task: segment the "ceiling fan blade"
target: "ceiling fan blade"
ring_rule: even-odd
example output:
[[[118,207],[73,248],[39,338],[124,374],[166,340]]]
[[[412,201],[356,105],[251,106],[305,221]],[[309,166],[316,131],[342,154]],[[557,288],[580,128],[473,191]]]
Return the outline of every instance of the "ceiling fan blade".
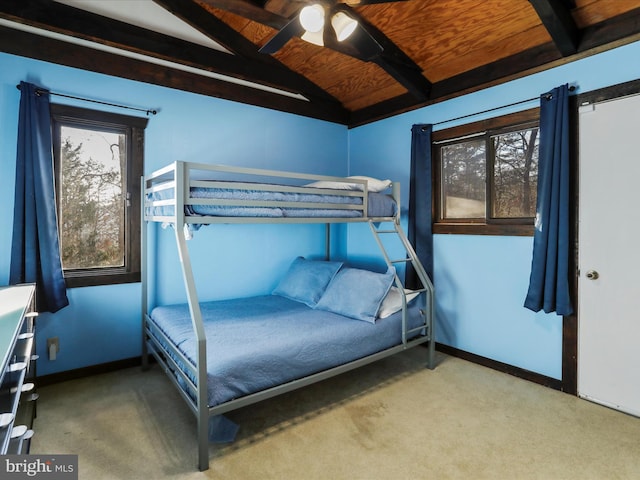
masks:
[[[269,54],[273,54],[282,48],[292,37],[301,35],[304,31],[297,14],[291,18],[287,24],[259,49],[259,53]]]
[[[369,60],[382,53],[384,49],[368,31],[362,24],[359,24],[349,40],[360,54],[362,59]]]

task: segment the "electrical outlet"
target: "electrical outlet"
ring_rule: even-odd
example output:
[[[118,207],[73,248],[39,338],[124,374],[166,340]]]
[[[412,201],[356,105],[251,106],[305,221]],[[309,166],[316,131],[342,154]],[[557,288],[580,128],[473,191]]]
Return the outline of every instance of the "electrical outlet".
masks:
[[[57,337],[52,337],[47,339],[47,348],[49,359],[50,360],[55,360],[60,348],[59,345],[59,338]]]

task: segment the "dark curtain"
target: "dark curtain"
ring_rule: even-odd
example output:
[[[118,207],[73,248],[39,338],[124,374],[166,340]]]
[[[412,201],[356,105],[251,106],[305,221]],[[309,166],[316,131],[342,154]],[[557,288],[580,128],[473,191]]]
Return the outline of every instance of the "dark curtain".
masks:
[[[18,132],[14,218],[10,274],[10,284],[27,283],[36,283],[37,310],[41,312],[56,312],[68,304],[60,256],[54,182],[49,93],[29,83],[21,82],[20,86],[21,94]]]
[[[569,291],[569,190],[570,186],[569,163],[569,90],[567,84],[541,96],[539,162],[537,203],[532,264],[529,288],[524,306],[536,312],[542,310],[548,313],[555,311],[559,315],[570,315],[573,311]]]
[[[432,168],[431,147],[432,125],[426,124],[418,124],[412,126],[411,149],[411,161],[408,220],[408,238],[429,277],[433,282],[433,248],[432,225]],[[405,275],[405,284],[407,288],[416,289],[422,287],[416,273],[409,263]]]

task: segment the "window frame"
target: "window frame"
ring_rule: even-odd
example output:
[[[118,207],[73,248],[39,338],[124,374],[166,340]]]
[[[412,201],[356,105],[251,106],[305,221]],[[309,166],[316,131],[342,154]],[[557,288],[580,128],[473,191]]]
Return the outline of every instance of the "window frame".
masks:
[[[433,186],[433,233],[442,234],[463,234],[517,236],[534,236],[534,221],[533,217],[517,218],[491,218],[492,200],[494,196],[493,176],[494,162],[489,162],[486,166],[486,193],[485,218],[453,219],[445,219],[441,218],[442,206],[442,161],[440,157],[440,147],[444,144],[455,143],[455,139],[464,140],[470,140],[474,138],[485,138],[498,134],[503,134],[525,128],[539,127],[539,108],[534,108],[515,113],[432,132]],[[491,154],[493,159],[491,142],[488,142],[487,157]]]
[[[144,132],[148,122],[147,118],[131,116],[60,104],[51,103],[52,140],[53,145],[56,200],[56,209],[59,219],[61,175],[60,153],[61,143],[61,126],[115,131],[126,134],[126,169],[125,173],[126,198],[124,230],[124,253],[125,259],[123,267],[113,267],[78,269],[62,269],[67,288],[141,282],[141,256],[140,233],[141,208],[140,203],[140,179],[143,173],[144,159]]]

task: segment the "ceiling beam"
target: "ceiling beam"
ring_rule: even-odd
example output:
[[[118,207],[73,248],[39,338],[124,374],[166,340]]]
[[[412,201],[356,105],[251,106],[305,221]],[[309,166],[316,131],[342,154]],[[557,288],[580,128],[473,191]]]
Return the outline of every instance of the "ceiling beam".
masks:
[[[248,60],[261,77],[270,77],[277,72],[278,76],[277,82],[279,87],[284,86],[293,91],[299,92],[305,96],[320,99],[338,104],[338,100],[302,75],[294,72],[276,59],[270,56],[260,54],[253,43],[202,7],[196,3],[182,0],[152,0],[157,4],[230,51],[242,58],[243,64]]]
[[[421,72],[405,65],[388,59],[383,55],[376,57],[373,61],[397,81],[404,86],[415,101],[419,102],[427,100],[431,96],[432,84],[424,76]]]
[[[289,18],[293,15],[300,9],[302,5],[298,2],[294,2],[290,0],[262,0],[262,3],[264,3],[264,9],[271,12],[279,15],[286,18]]]
[[[284,27],[288,21],[286,17],[276,14],[261,7],[249,0],[202,0],[202,2],[212,7],[229,12],[271,27],[278,30]]]
[[[555,46],[550,42],[545,45],[531,49],[522,53],[492,63],[435,83],[431,91],[431,98],[423,102],[417,102],[408,93],[350,113],[349,128],[359,126],[430,105],[499,84],[518,77],[519,73],[534,65],[551,62],[561,58]]]
[[[625,44],[634,41],[640,40],[640,7],[599,23],[585,28],[582,33],[582,39],[579,49],[581,53],[596,48],[600,48],[605,45],[619,43],[623,40]]]
[[[397,81],[404,86],[413,97],[418,101],[424,101],[428,99],[432,88],[432,84],[424,75],[421,68],[402,50],[376,27],[367,21],[353,10],[343,5],[342,9],[352,16],[357,17],[360,25],[362,25],[365,34],[370,36],[381,47],[381,51],[370,60],[382,68]]]
[[[562,56],[569,56],[577,52],[580,42],[580,31],[570,11],[569,5],[566,0],[529,0],[531,4],[536,11],[542,22]]]
[[[348,115],[345,109],[330,102],[312,102],[301,100],[262,90],[251,88],[193,73],[115,54],[11,28],[0,26],[0,51],[12,54],[113,76],[167,87],[194,93],[305,116],[343,124],[347,123]],[[163,109],[160,97],[158,108]]]
[[[177,0],[152,0],[152,1],[197,30],[201,33],[227,49],[233,53],[247,58],[258,59],[259,57],[255,51],[255,47],[251,42],[247,40],[243,42],[244,37],[230,27],[197,3],[191,1]]]

